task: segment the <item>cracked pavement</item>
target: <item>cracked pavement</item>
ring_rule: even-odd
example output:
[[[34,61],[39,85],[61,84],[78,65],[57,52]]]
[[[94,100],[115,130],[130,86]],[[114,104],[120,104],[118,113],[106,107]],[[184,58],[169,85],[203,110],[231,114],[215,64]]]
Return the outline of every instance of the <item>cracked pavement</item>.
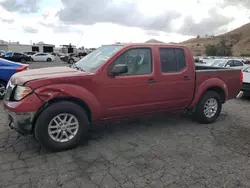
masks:
[[[97,126],[88,142],[74,149],[56,153],[51,153],[41,148],[32,136],[28,137],[19,136],[15,131],[9,129],[6,125],[6,116],[0,103],[0,187],[9,188],[52,187],[117,188],[143,187],[152,188],[197,188],[221,188],[250,187],[250,114],[249,110],[250,104],[250,99],[238,99],[227,102],[223,107],[222,113],[216,123],[205,125],[194,122],[188,117],[178,114],[167,115],[163,114],[105,123]]]

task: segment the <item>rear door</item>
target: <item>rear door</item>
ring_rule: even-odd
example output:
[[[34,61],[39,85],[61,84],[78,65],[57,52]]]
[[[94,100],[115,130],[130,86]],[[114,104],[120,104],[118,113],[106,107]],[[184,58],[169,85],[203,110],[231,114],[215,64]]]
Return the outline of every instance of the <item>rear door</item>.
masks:
[[[154,96],[158,101],[159,105],[158,106],[159,109],[165,109],[169,110],[176,109],[181,109],[187,107],[190,103],[192,101],[195,87],[195,77],[194,62],[190,62],[192,58],[186,58],[186,54],[189,52],[181,48],[176,48],[160,47],[158,48],[159,60],[159,65],[160,63],[159,70],[159,75],[157,78],[154,88]]]
[[[44,53],[40,53],[39,57],[39,61],[47,61],[48,55],[49,54]]]

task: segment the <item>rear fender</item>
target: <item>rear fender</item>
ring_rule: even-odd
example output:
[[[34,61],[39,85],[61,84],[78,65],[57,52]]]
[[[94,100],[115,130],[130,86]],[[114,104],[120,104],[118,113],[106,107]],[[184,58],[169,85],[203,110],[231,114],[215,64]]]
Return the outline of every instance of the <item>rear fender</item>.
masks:
[[[66,97],[72,97],[77,98],[81,100],[87,104],[90,109],[92,113],[92,120],[99,119],[102,113],[101,112],[101,106],[96,98],[91,92],[84,88],[77,85],[61,84],[54,84],[56,85],[51,85],[42,87],[35,90],[35,92],[38,96],[43,102],[47,102],[51,100],[52,99],[59,97],[61,98]]]
[[[221,80],[217,78],[211,78],[203,82],[200,85],[196,85],[196,88],[194,97],[192,102],[188,108],[191,109],[195,108],[200,99],[205,92],[210,89],[213,90],[214,87],[219,88],[223,90],[225,95],[224,97],[226,101],[228,97],[228,89],[225,83]]]

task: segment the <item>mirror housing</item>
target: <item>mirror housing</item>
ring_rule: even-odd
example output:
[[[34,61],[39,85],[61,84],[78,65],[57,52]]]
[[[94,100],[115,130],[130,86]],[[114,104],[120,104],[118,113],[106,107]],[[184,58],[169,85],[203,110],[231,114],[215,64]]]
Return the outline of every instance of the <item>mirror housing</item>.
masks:
[[[226,67],[232,67],[230,65],[226,65]]]
[[[126,73],[128,72],[128,68],[126,64],[117,64],[119,65],[115,65],[110,73],[111,76],[117,76],[121,74]]]

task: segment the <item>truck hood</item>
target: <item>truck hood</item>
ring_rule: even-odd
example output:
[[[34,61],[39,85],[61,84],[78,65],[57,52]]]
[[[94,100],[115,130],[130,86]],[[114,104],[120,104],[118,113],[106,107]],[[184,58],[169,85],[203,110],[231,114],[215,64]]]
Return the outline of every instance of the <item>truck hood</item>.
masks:
[[[87,73],[81,71],[68,67],[49,67],[51,68],[46,68],[36,69],[24,71],[14,74],[11,78],[11,83],[17,85],[22,85],[27,82],[29,81],[41,79],[52,78],[59,78],[63,77],[72,76],[78,75],[87,74]]]

